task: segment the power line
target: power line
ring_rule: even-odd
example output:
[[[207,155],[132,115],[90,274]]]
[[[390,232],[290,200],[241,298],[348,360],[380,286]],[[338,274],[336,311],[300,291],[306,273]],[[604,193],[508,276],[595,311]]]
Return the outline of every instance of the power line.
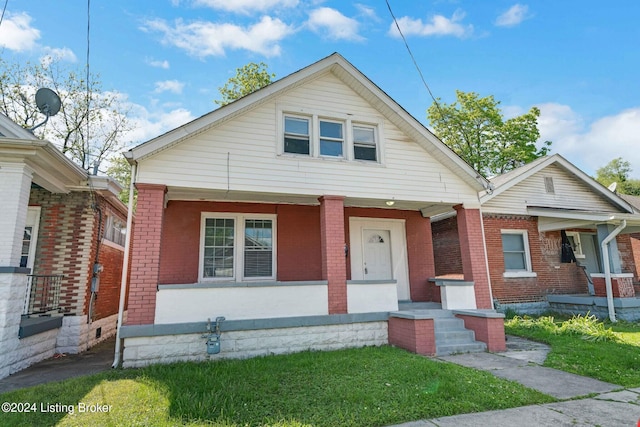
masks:
[[[3,8],[2,13],[0,17],[0,26],[1,26],[5,13],[5,12],[7,8],[8,0],[5,0],[5,3]]]

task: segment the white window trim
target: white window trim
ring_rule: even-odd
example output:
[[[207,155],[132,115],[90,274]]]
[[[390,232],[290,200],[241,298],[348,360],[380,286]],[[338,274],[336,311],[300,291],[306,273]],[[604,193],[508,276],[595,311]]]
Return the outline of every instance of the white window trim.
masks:
[[[273,214],[257,214],[217,212],[201,212],[201,219],[199,253],[199,269],[198,276],[200,282],[245,282],[256,281],[275,280],[277,276],[276,268],[277,264],[277,215]],[[214,277],[204,277],[204,244],[206,219],[215,218],[234,219],[234,268],[233,277],[216,278]],[[253,219],[268,219],[272,220],[272,275],[268,276],[244,278],[244,243],[245,221]]]
[[[504,278],[520,278],[537,277],[536,273],[532,271],[532,266],[529,246],[528,231],[519,229],[501,229],[501,236],[504,234],[516,234],[522,236],[525,255],[525,265],[526,269],[522,270],[509,270],[504,272],[503,275]],[[503,260],[504,258],[504,249],[502,249]]]
[[[277,145],[276,154],[279,156],[295,158],[297,160],[305,159],[333,161],[352,161],[362,164],[379,166],[385,164],[384,133],[384,119],[380,117],[365,117],[357,115],[304,108],[282,104],[277,104],[277,121],[276,125]],[[310,155],[291,153],[284,152],[284,116],[308,119],[310,124]],[[344,126],[343,156],[330,156],[320,155],[320,135],[319,124],[320,120],[334,122],[341,122]],[[377,161],[354,159],[353,126],[370,127],[374,129],[374,135],[376,139]]]
[[[124,221],[118,217],[112,214],[107,214],[101,242],[108,246],[121,250],[124,250],[124,244],[126,241],[126,232],[127,234],[126,225],[126,221]],[[125,232],[123,235],[123,244],[120,244],[111,239],[107,237],[107,235],[113,227],[115,221],[120,222],[124,227]]]
[[[574,256],[578,259],[585,259],[586,255],[583,253],[582,248],[580,236],[580,232],[571,231],[567,231],[564,233],[568,236],[567,237],[571,236],[573,238],[574,242],[579,250],[574,250]]]
[[[317,119],[318,141],[318,156],[323,158],[336,159],[344,159],[346,154],[346,143],[347,123],[342,120],[336,120],[336,119],[317,116],[314,116],[314,126]],[[320,133],[320,122],[332,123],[336,123],[342,125],[342,139],[340,139],[329,137],[323,137]],[[328,141],[336,142],[340,142],[342,146],[342,155],[338,156],[334,156],[330,155],[322,154],[321,149],[321,139],[325,139]]]

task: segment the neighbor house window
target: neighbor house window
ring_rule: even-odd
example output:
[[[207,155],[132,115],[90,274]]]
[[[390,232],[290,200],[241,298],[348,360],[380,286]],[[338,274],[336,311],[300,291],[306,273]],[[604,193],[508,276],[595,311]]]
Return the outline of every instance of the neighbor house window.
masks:
[[[532,271],[529,249],[528,238],[528,234],[526,230],[501,230],[501,236],[505,270],[504,277],[521,277],[536,276]]]
[[[310,131],[309,120],[310,119],[290,116],[285,116],[284,137],[284,152],[288,153],[297,154],[310,155]]]
[[[126,237],[126,223],[118,218],[112,215],[108,215],[106,221],[104,233],[104,239],[114,243],[120,246],[124,246]]]
[[[232,214],[203,214],[203,222],[201,256],[201,276],[203,280],[236,280],[275,279],[275,216]]]
[[[375,130],[373,127],[357,126],[353,125],[353,129],[354,159],[360,160],[377,161],[377,149],[375,135]]]
[[[576,232],[566,232],[566,235],[570,245],[571,245],[575,258],[585,258],[583,251],[580,237],[580,233]]]
[[[320,154],[324,156],[343,157],[343,147],[344,141],[343,124],[339,122],[320,120]]]

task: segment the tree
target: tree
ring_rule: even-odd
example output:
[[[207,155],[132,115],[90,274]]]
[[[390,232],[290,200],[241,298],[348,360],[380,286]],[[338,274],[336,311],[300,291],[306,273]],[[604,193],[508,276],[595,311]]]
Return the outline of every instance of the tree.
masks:
[[[536,143],[540,136],[537,121],[541,111],[534,106],[525,114],[504,121],[498,102],[491,96],[480,98],[477,93],[456,91],[456,102],[448,105],[438,100],[427,109],[427,116],[436,134],[447,145],[478,171],[487,176],[498,175],[521,166],[547,154],[552,143],[548,141],[543,142],[539,149]]]
[[[114,156],[110,161],[106,171],[107,175],[115,179],[123,186],[122,190],[118,196],[123,203],[128,204],[129,200],[129,196],[131,179],[131,167],[125,157],[121,155],[117,156]],[[136,195],[134,195],[134,207],[136,200]]]
[[[49,140],[71,159],[86,169],[102,162],[120,151],[124,145],[122,139],[125,133],[130,130],[126,111],[117,92],[103,92],[97,75],[90,75],[88,89],[85,75],[75,70],[63,67],[60,60],[55,58],[48,58],[40,63],[11,64],[0,58],[0,111],[25,128],[31,128],[43,120],[43,116],[38,110],[34,100],[35,91],[41,87],[48,87],[57,92],[61,99],[61,108],[59,113],[50,119],[46,125],[34,130],[36,136]]]
[[[595,180],[607,187],[614,183],[617,183],[616,190],[618,193],[632,195],[640,196],[640,180],[630,178],[630,174],[632,171],[631,163],[620,157],[619,157],[612,160],[604,166],[596,170],[596,175]]]
[[[273,78],[275,78],[275,73],[268,73],[268,68],[266,64],[262,62],[258,64],[251,62],[244,66],[236,69],[236,75],[228,80],[226,84],[218,89],[223,99],[213,101],[219,105],[224,106],[234,101],[266,86],[271,83]]]

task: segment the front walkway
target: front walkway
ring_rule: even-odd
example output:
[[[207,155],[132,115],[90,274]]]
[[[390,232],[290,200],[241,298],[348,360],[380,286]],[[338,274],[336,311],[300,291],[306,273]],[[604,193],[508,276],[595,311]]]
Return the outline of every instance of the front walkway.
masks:
[[[540,366],[544,361],[549,350],[547,346],[511,336],[507,336],[507,352],[497,354],[487,353],[459,354],[439,358],[449,362],[473,368],[487,371],[498,377],[518,382],[528,387],[563,400],[562,402],[521,407],[504,410],[465,414],[428,420],[415,421],[399,425],[394,427],[432,427],[475,426],[482,427],[490,425],[495,427],[586,426],[637,426],[640,421],[640,388],[625,390],[620,386]]]

